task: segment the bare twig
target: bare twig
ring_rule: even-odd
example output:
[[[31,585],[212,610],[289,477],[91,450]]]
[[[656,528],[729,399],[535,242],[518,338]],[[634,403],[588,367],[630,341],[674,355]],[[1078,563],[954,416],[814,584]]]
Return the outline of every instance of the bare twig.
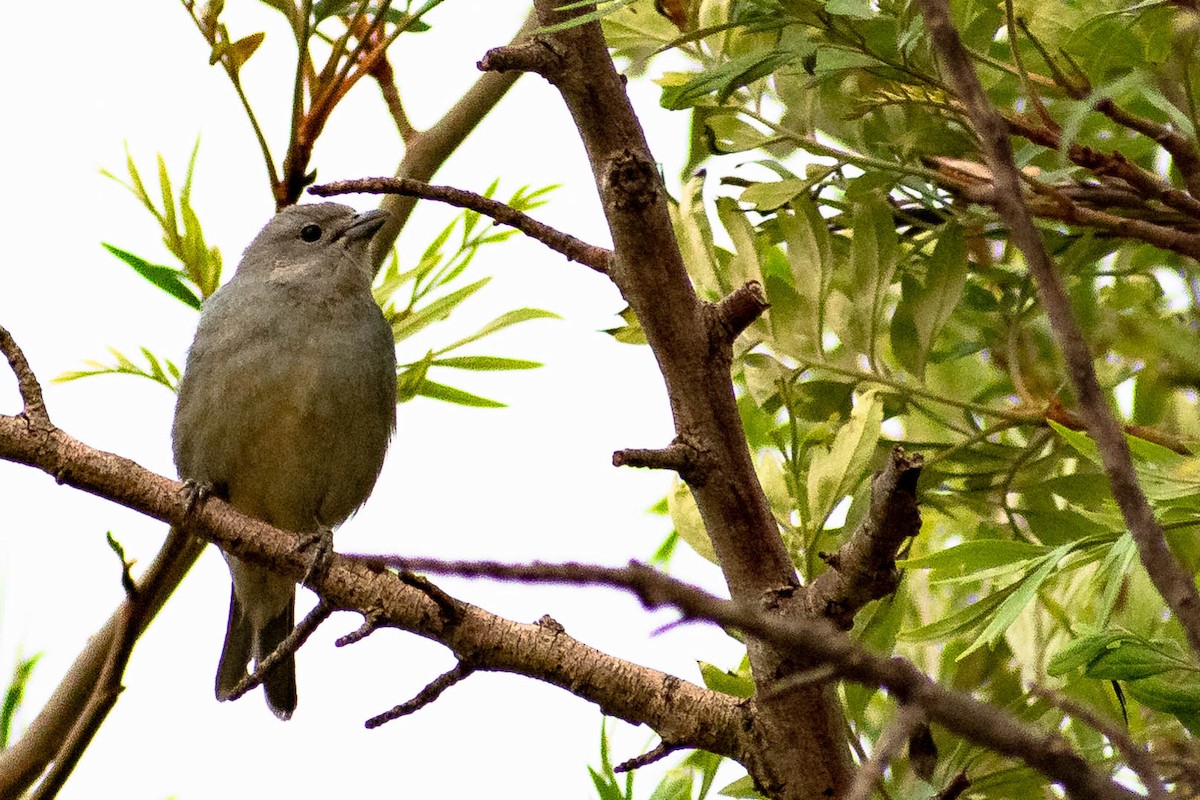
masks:
[[[1192,197],[1200,198],[1200,156],[1194,143],[1186,136],[1170,127],[1136,115],[1121,108],[1110,98],[1103,98],[1095,103],[1095,108],[1117,123],[1146,136],[1161,145],[1171,156]]]
[[[616,765],[613,769],[613,773],[621,773],[631,771],[652,764],[681,749],[678,745],[674,745],[661,740],[658,745],[646,753],[633,757]]]
[[[332,613],[334,608],[322,598],[317,604],[270,653],[260,662],[255,664],[254,671],[246,676],[222,699],[232,701],[236,700],[260,685],[281,662],[294,654]]]
[[[770,307],[762,286],[758,281],[749,281],[723,298],[713,307],[715,318],[718,324],[718,334],[725,344],[731,343]]]
[[[338,181],[312,187],[309,192],[322,197],[350,193],[399,194],[433,200],[476,211],[493,219],[498,223],[510,226],[541,242],[569,259],[583,264],[601,273],[607,272],[610,253],[603,248],[591,245],[575,237],[550,227],[503,203],[475,193],[447,186],[430,185],[413,179],[380,177]]]
[[[21,349],[6,329],[0,326],[0,350],[4,355],[18,382],[18,389],[23,402],[23,416],[31,422],[49,426],[51,422],[44,401],[40,385]]]
[[[444,691],[470,676],[475,671],[467,662],[460,661],[457,665],[428,684],[418,695],[386,712],[368,719],[365,724],[366,728],[373,729],[405,716],[410,715],[435,702]]]
[[[619,467],[624,466],[655,469],[673,470],[682,476],[693,475],[698,466],[698,455],[694,448],[682,442],[676,441],[665,448],[655,449],[632,448],[615,451],[612,457],[613,466]]]
[[[380,613],[376,610],[363,614],[364,620],[358,629],[350,633],[338,638],[335,642],[335,646],[340,647],[348,646],[360,642],[379,628],[380,622]]]
[[[980,84],[972,62],[951,23],[946,0],[921,0],[925,25],[955,89],[979,137],[995,183],[995,206],[1035,278],[1041,303],[1046,310],[1090,435],[1096,440],[1111,488],[1128,528],[1137,545],[1141,561],[1165,601],[1183,627],[1193,651],[1200,654],[1200,596],[1191,577],[1169,551],[1161,529],[1137,480],[1128,445],[1097,379],[1090,350],[1075,319],[1070,302],[1021,193],[1019,173],[1015,165],[1007,125],[992,106]]]
[[[923,724],[925,715],[921,709],[910,705],[901,705],[894,719],[886,727],[876,743],[870,758],[857,769],[853,783],[843,800],[869,800],[874,789],[882,780],[885,770],[896,759],[914,731]]]

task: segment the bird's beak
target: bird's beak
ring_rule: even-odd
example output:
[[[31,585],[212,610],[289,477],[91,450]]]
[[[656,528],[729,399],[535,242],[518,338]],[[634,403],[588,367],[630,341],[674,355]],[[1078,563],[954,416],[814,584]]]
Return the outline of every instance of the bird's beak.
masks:
[[[342,235],[349,241],[364,239],[369,240],[377,231],[381,229],[390,217],[386,212],[379,210],[370,210],[356,215],[351,223]]]

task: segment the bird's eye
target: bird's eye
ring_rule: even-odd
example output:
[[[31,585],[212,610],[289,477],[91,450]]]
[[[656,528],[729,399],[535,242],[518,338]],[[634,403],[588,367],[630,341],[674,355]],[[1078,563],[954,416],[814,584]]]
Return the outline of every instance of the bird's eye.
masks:
[[[311,243],[320,239],[322,234],[322,230],[320,226],[315,224],[308,224],[303,227],[300,232],[300,236],[303,241]]]

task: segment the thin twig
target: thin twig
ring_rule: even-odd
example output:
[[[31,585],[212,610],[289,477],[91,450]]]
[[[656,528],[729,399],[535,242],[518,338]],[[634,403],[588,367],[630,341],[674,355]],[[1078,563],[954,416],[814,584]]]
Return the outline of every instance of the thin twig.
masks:
[[[871,757],[856,770],[854,780],[843,800],[869,800],[875,787],[882,782],[885,770],[899,755],[901,750],[912,734],[924,721],[925,716],[921,709],[910,705],[901,705],[894,719],[888,724],[875,744]]]
[[[678,745],[671,744],[664,740],[648,752],[631,758],[616,765],[613,769],[613,773],[621,773],[635,770],[653,763],[683,748]]]
[[[444,673],[432,681],[417,695],[410,700],[396,706],[389,711],[368,719],[365,724],[366,728],[373,729],[400,718],[412,714],[433,703],[449,688],[470,676],[476,670],[464,661],[460,661],[454,668]]]
[[[308,192],[321,197],[351,193],[398,194],[432,200],[475,211],[516,229],[576,262],[583,264],[601,273],[607,273],[610,256],[610,252],[546,225],[503,203],[475,193],[447,186],[430,185],[413,179],[380,177],[338,181],[311,187]]]
[[[1137,480],[1127,442],[1098,382],[1089,348],[1075,318],[1069,298],[1023,199],[1007,126],[985,95],[969,56],[952,25],[946,0],[921,0],[923,15],[930,37],[977,132],[995,182],[995,206],[1035,278],[1041,303],[1045,308],[1090,435],[1096,440],[1113,494],[1139,550],[1140,558],[1152,581],[1184,629],[1193,651],[1200,654],[1200,596],[1193,580],[1170,552],[1162,531]]]
[[[262,661],[255,664],[255,670],[246,676],[225,696],[221,699],[233,701],[238,699],[261,684],[278,665],[287,657],[293,655],[332,613],[334,608],[322,598],[313,609]]]

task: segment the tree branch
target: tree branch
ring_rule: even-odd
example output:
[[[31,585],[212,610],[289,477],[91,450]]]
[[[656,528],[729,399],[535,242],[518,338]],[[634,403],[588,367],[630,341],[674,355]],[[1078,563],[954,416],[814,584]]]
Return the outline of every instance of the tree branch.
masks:
[[[610,253],[603,248],[589,244],[569,234],[557,230],[499,201],[471,192],[447,186],[437,186],[406,178],[364,178],[333,182],[309,188],[309,193],[323,197],[351,193],[363,193],[401,195],[433,200],[476,211],[502,224],[515,228],[573,261],[581,263],[601,273],[607,273]]]
[[[328,571],[314,579],[312,588],[334,609],[356,610],[386,626],[408,630],[444,644],[475,669],[514,672],[551,683],[598,704],[606,714],[651,727],[664,739],[734,757],[746,750],[749,709],[737,699],[597,651],[568,636],[559,626],[516,623],[436,592],[414,586],[412,582],[370,563],[333,555]],[[88,447],[53,427],[33,429],[19,417],[0,416],[0,458],[35,467],[59,478],[61,482],[105,498],[215,541],[227,552],[299,580],[311,560],[297,545],[297,536],[242,515],[220,500],[210,498],[189,511],[189,499],[179,483],[151,473],[132,461]],[[125,630],[129,599],[92,641],[25,736],[0,756],[0,796],[16,796],[29,786],[54,758],[67,733],[88,701],[119,631]],[[165,548],[139,584],[134,631],[141,631],[203,547],[205,542],[173,532]]]
[[[412,714],[433,703],[450,687],[464,680],[474,672],[473,668],[460,661],[455,667],[439,676],[428,684],[425,688],[412,699],[394,707],[389,711],[367,720],[365,727],[372,729],[379,727],[386,723]]]
[[[960,98],[979,137],[995,183],[995,209],[1009,229],[1012,242],[1020,249],[1035,279],[1041,303],[1046,310],[1056,340],[1063,353],[1069,377],[1090,435],[1096,441],[1113,493],[1145,567],[1154,584],[1182,626],[1194,652],[1200,655],[1200,595],[1191,576],[1182,568],[1169,549],[1161,529],[1137,480],[1128,445],[1097,379],[1090,350],[1075,319],[1070,301],[1022,196],[1019,173],[1015,165],[1007,126],[985,95],[972,62],[951,23],[946,0],[920,0],[926,27],[948,74],[949,82]]]
[[[1089,800],[1132,800],[1138,796],[1095,768],[1056,731],[1043,731],[1028,725],[1013,713],[975,699],[970,693],[942,687],[904,658],[876,656],[825,619],[768,615],[752,605],[722,599],[636,562],[617,568],[574,563],[552,564],[538,562],[522,565],[485,561],[456,561],[376,555],[368,558],[395,568],[466,577],[483,577],[522,582],[617,587],[633,593],[647,608],[674,607],[688,620],[714,622],[790,650],[806,653],[812,662],[821,664],[843,679],[884,689],[901,703],[910,705],[950,731],[1000,754],[1021,760],[1063,786],[1072,797]]]
[[[535,0],[535,11],[544,30],[531,41],[490,51],[480,62],[481,69],[534,71],[558,88],[583,143],[614,244],[610,276],[637,317],[664,376],[678,439],[702,447],[708,468],[703,484],[689,484],[734,600],[783,615],[807,613],[794,594],[799,581],[758,478],[737,408],[730,373],[732,354],[731,335],[713,336],[713,308],[696,296],[678,246],[660,173],[597,22],[561,25],[594,10],[592,5],[563,6],[559,0]],[[847,785],[852,770],[841,707],[831,684],[813,683],[787,694],[770,694],[772,684],[808,667],[802,651],[782,651],[761,641],[749,644],[750,661],[761,700],[755,720],[759,753],[747,766],[762,793],[787,800],[839,795]],[[745,314],[730,315],[730,334],[745,322]]]
[[[23,416],[31,423],[39,425],[51,425],[40,385],[21,349],[6,328],[0,326],[0,351],[6,358],[18,382],[18,389],[23,402]]]
[[[923,463],[921,455],[907,456],[902,448],[895,447],[885,468],[872,478],[870,508],[853,533],[835,553],[823,556],[830,569],[817,576],[804,590],[808,606],[817,614],[825,616],[843,629],[849,629],[857,612],[868,603],[891,594],[900,583],[894,560],[903,543],[919,534],[921,521],[917,503],[916,490]]]

